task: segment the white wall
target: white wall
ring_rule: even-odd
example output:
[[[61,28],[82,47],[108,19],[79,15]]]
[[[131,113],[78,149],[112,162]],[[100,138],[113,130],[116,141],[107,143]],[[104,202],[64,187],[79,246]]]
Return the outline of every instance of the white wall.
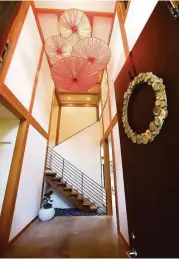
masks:
[[[49,121],[51,109],[52,99],[53,94],[54,84],[52,80],[50,71],[46,56],[44,53],[42,61],[42,65],[40,71],[35,98],[34,103],[32,114],[35,119],[36,119],[46,132],[48,132]]]
[[[7,86],[23,105],[28,109],[30,104],[31,96],[33,88],[35,76],[39,60],[40,53],[41,51],[42,45],[40,37],[36,23],[31,7],[30,7],[27,14],[23,27],[18,40],[15,51],[13,56],[6,76],[5,83]]]
[[[0,143],[0,213],[1,211],[5,192],[11,164],[15,144],[19,126],[19,120],[6,119],[0,119],[0,142],[10,142],[10,144],[4,144]]]
[[[27,142],[25,150],[23,162],[20,179],[16,202],[15,207],[12,224],[10,236],[10,240],[16,236],[25,226],[37,216],[39,211],[40,205],[42,185],[42,181],[44,172],[44,167],[46,151],[47,140],[31,126],[30,126],[28,134]]]
[[[54,150],[55,151],[66,159],[79,169],[84,173],[86,174],[95,181],[100,184],[101,182],[101,175],[100,154],[100,135],[99,122],[96,122],[95,124],[89,127],[73,137],[55,147]]]
[[[52,107],[51,122],[50,129],[49,140],[49,144],[48,142],[49,147],[51,147],[55,146],[56,142],[57,125],[58,120],[59,106],[55,105],[53,106]]]
[[[109,108],[109,99],[108,99],[104,108],[103,113],[103,118],[104,130],[104,134],[105,132],[109,126],[110,124]]]
[[[108,96],[108,78],[106,70],[105,70],[103,74],[102,80],[101,83],[101,98],[102,106],[104,107],[105,104]]]
[[[107,67],[108,75],[108,76],[113,82],[116,79],[126,59],[124,50],[121,32],[119,22],[117,13],[116,12],[114,23],[109,46],[111,50],[111,59]]]
[[[125,22],[125,26],[127,37],[129,47],[130,51],[133,47],[136,41],[140,35],[149,18],[155,7],[158,1],[159,0],[152,0],[148,1],[140,0],[132,0],[130,4],[128,12],[126,18]]]
[[[118,201],[119,217],[120,231],[123,236],[128,243],[129,243],[128,224],[126,210],[126,203],[124,185],[123,172],[121,154],[121,149],[119,135],[119,131],[118,124],[117,122],[113,129],[114,145],[115,158],[116,168],[117,185],[118,193]]]
[[[105,0],[77,0],[79,1],[73,0],[64,0],[56,1],[52,0],[54,1],[35,1],[35,4],[37,8],[46,8],[65,9],[69,9],[74,8],[82,10],[90,11],[107,12],[114,12],[115,2],[114,0],[107,1]]]
[[[61,110],[60,128],[59,137],[59,143],[67,139],[85,128],[97,121],[96,112],[96,107],[62,107]]]
[[[46,190],[46,192],[47,192],[51,190],[54,192],[51,197],[52,201],[53,199],[52,206],[54,208],[58,208],[65,209],[70,208],[74,208],[76,207],[65,198],[64,197],[64,196],[59,193],[53,188],[49,186]]]

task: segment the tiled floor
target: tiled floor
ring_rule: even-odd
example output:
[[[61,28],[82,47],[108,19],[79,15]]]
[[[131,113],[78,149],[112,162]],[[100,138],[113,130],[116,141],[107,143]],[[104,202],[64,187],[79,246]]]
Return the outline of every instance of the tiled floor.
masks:
[[[122,240],[118,238],[117,231],[112,221],[111,217],[101,216],[91,217],[56,217],[52,220],[48,222],[41,222],[37,219],[10,247],[5,257],[21,257],[30,258],[38,257],[45,258],[43,257],[73,258],[122,258],[127,257],[126,254],[125,247]]]

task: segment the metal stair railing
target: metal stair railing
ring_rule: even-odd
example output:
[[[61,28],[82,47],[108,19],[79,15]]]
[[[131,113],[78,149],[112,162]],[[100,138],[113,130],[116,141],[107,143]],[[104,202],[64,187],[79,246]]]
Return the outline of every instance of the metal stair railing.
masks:
[[[83,195],[84,197],[89,199],[91,203],[93,203],[97,206],[98,210],[99,211],[107,213],[106,212],[106,191],[104,187],[103,187],[88,176],[69,162],[69,161],[64,158],[52,149],[53,148],[48,147],[46,164],[46,168],[53,170],[51,171],[57,174],[55,176],[61,178],[61,180],[66,181],[68,185],[74,187],[72,188],[78,192],[78,193]]]

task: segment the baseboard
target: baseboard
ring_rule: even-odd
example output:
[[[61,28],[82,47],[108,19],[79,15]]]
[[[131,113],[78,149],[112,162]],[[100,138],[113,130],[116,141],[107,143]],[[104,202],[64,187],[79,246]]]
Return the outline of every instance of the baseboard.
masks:
[[[118,234],[119,236],[123,241],[125,245],[127,251],[128,250],[129,252],[130,248],[130,245],[129,244],[121,233]]]
[[[9,241],[8,246],[15,242],[22,234],[29,226],[30,228],[30,225],[39,217],[37,216],[25,226],[13,239]]]

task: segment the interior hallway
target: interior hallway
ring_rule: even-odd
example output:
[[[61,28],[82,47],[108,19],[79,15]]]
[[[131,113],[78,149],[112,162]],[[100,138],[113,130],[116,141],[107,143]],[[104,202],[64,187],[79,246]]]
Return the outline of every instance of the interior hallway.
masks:
[[[52,220],[48,222],[41,222],[37,219],[10,247],[5,257],[22,257],[26,258],[33,257],[46,257],[53,258],[51,257],[68,258],[108,258],[127,258],[125,246],[122,239],[118,238],[117,231],[110,217],[102,216],[97,216],[95,217],[56,217]]]

